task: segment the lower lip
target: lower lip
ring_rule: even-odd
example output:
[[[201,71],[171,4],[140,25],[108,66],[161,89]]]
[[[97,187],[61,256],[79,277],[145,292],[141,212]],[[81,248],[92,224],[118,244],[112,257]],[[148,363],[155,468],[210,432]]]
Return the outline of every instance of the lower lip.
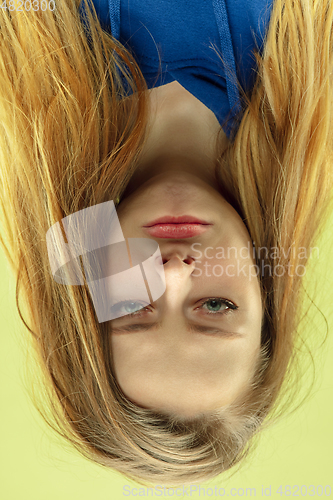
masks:
[[[206,231],[211,226],[209,225],[198,224],[190,223],[182,224],[157,224],[153,226],[143,228],[144,231],[151,236],[158,238],[179,239],[189,238],[200,235]]]

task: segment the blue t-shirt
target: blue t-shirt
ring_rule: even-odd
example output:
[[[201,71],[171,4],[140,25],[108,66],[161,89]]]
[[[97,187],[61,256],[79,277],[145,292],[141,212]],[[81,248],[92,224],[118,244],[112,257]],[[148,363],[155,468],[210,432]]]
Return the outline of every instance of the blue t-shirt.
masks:
[[[127,48],[131,51],[139,65],[149,88],[160,86],[176,80],[186,89],[213,111],[221,125],[227,119],[223,128],[229,139],[232,128],[238,129],[239,124],[235,118],[236,113],[242,109],[239,92],[232,75],[227,72],[218,54],[221,54],[227,66],[237,77],[245,91],[249,92],[253,87],[256,75],[256,62],[252,50],[257,49],[261,54],[274,0],[91,0],[94,5],[102,27],[109,32]],[[81,15],[85,12],[80,4]]]

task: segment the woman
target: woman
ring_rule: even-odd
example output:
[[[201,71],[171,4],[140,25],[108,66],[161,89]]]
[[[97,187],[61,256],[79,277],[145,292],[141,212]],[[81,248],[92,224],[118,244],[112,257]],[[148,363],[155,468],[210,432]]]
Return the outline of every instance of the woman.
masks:
[[[262,57],[256,53],[258,75],[251,91],[239,89],[244,99],[242,110],[238,109],[230,75],[226,78],[230,109],[235,108],[227,120],[228,108],[220,115],[173,80],[150,90],[133,55],[114,37],[102,30],[84,2],[87,15],[82,26],[78,2],[69,1],[50,12],[1,12],[1,201],[5,233],[2,242],[17,278],[17,294],[24,298],[26,319],[20,316],[33,335],[48,384],[51,404],[59,431],[90,458],[139,481],[171,485],[200,482],[231,468],[246,455],[253,437],[283,401],[287,404],[298,389],[295,383],[296,344],[303,339],[297,328],[301,318],[303,271],[329,205],[332,183],[332,137],[330,130],[332,116],[331,47],[333,8],[329,1],[274,0]],[[166,280],[166,294],[148,305],[126,302],[121,316],[110,321],[98,322],[86,281],[83,286],[63,285],[52,278],[45,236],[50,227],[69,215],[117,199],[117,212],[125,238],[153,238],[159,243]],[[236,266],[242,258],[248,272],[221,276],[228,264]],[[214,250],[235,247],[238,252],[221,260]],[[200,275],[213,260],[220,276]],[[253,244],[256,250],[243,256],[239,250]],[[181,220],[185,215],[201,219],[196,221]]]

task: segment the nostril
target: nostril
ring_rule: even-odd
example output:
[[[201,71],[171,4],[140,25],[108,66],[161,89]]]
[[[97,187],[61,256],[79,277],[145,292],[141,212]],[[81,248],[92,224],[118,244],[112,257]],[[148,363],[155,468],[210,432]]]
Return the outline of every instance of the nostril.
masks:
[[[180,260],[186,264],[186,265],[190,265],[196,260],[193,257],[189,256],[185,257],[187,258],[183,258],[179,256],[178,256]],[[163,257],[162,255],[162,259],[163,265],[167,263],[172,257],[169,258],[169,256]]]
[[[161,263],[165,264],[175,257],[177,257],[177,261],[178,260],[189,266],[190,265],[194,262],[195,262],[195,258],[190,256],[191,255],[186,255],[186,257],[183,255],[185,254],[181,255],[178,252],[177,254],[165,255],[161,255],[160,260]]]

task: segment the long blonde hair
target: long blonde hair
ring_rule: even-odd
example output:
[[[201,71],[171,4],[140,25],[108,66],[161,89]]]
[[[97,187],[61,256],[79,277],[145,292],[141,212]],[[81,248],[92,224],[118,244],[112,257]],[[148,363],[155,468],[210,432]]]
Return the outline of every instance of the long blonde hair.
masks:
[[[112,363],[108,322],[98,324],[87,286],[60,285],[52,278],[46,246],[46,233],[49,227],[68,215],[93,205],[121,198],[134,171],[146,137],[147,112],[146,83],[133,55],[101,27],[93,9],[86,8],[87,16],[84,26],[78,12],[79,0],[58,3],[55,11],[19,12],[0,9],[0,195],[3,231],[1,242],[17,280],[17,305],[22,320],[31,334],[43,371],[53,417],[46,420],[86,456],[141,483],[174,485],[197,482],[211,478],[239,463],[251,449],[252,439],[274,411],[283,394],[283,380],[291,380],[296,360],[295,347],[299,333],[302,277],[296,273],[280,275],[267,273],[260,279],[265,315],[262,333],[262,347],[255,376],[246,394],[227,410],[187,420],[137,407],[126,398],[116,380]],[[252,93],[243,93],[244,110],[239,127],[228,148],[217,161],[217,175],[224,195],[242,215],[257,249],[274,247],[282,251],[257,258],[272,267],[306,265],[307,255],[285,251],[293,246],[308,249],[316,237],[330,205],[332,189],[332,42],[333,4],[327,0],[275,0],[262,56],[256,51],[257,77]],[[126,84],[132,92],[132,99],[127,99]]]

